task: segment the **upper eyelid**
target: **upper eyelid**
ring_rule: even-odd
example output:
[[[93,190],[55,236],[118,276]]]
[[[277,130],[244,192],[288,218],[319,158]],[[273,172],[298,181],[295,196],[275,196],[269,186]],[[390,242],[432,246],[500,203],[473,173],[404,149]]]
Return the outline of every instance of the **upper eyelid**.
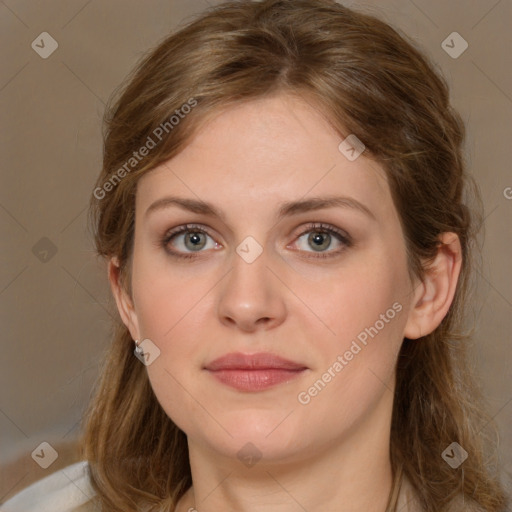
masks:
[[[211,229],[207,227],[201,225],[195,224],[184,224],[170,229],[165,231],[163,238],[165,239],[188,232],[194,232],[194,230],[208,234],[210,236],[212,236]]]

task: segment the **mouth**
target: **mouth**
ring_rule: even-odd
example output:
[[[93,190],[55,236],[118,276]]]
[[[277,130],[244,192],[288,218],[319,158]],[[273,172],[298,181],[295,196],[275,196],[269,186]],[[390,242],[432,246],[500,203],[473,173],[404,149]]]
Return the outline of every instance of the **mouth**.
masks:
[[[288,382],[300,376],[309,368],[304,365],[269,353],[260,353],[249,355],[238,353],[231,353],[216,359],[204,367],[214,378],[223,384],[241,391],[252,392],[264,390],[282,383]]]

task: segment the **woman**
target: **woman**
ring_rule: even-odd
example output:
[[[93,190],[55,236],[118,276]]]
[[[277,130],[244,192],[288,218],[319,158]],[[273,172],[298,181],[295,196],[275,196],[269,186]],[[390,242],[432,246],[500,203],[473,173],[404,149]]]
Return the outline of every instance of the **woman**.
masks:
[[[268,0],[222,3],[166,39],[139,66],[107,117],[103,167],[90,204],[98,253],[108,260],[108,274],[120,318],[88,416],[83,443],[87,465],[83,467],[95,496],[83,509],[110,511],[328,510],[351,511],[505,511],[506,499],[482,441],[486,423],[464,358],[463,311],[466,304],[476,221],[466,200],[471,182],[462,159],[463,124],[449,103],[447,86],[422,54],[387,24],[327,0]]]

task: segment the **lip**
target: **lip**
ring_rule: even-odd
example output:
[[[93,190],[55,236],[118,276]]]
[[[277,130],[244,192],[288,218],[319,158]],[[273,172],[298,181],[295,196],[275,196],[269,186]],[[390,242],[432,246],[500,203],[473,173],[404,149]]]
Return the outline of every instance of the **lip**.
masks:
[[[239,353],[230,353],[219,358],[206,365],[205,369],[220,382],[241,391],[261,391],[296,378],[308,369],[306,366],[270,353],[259,353],[250,355]]]

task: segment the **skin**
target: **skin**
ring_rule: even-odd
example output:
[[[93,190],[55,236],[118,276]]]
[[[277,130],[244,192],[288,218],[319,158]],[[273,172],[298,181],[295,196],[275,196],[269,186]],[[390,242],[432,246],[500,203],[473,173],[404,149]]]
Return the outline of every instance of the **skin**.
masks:
[[[270,510],[280,512],[303,510],[384,512],[392,483],[389,453],[390,426],[397,355],[404,337],[415,339],[434,331],[450,308],[460,270],[460,244],[455,234],[445,232],[437,258],[423,282],[411,282],[408,273],[404,238],[383,169],[364,155],[350,162],[338,148],[342,139],[311,104],[291,95],[281,94],[228,107],[205,125],[180,154],[141,178],[137,191],[131,298],[120,286],[116,257],[109,262],[109,278],[121,317],[135,340],[150,339],[162,352],[147,369],[154,392],[169,417],[188,435],[193,485],[178,503],[178,512],[195,507],[199,512]],[[295,379],[260,392],[239,392],[217,381],[202,367],[217,357],[233,351],[247,353],[270,352],[303,364],[309,368]],[[397,302],[403,307],[308,404],[299,403],[298,394],[309,389],[350,347],[357,335],[377,322]],[[352,197],[372,211],[372,217],[350,207],[334,207],[294,214],[277,222],[276,214],[282,202],[335,194]],[[159,242],[168,230],[189,223],[197,224],[211,231],[199,253],[186,246],[183,233],[167,244],[171,249],[194,255],[192,259],[173,258]],[[145,215],[150,204],[168,195],[209,201],[222,211],[222,218],[190,212],[173,205]],[[353,244],[347,246],[332,235],[322,252],[334,255],[327,259],[315,258],[315,245],[308,241],[308,234],[319,232],[309,224],[321,222],[349,233]],[[235,250],[250,235],[265,250],[250,264]],[[250,441],[262,458],[250,468],[243,464],[236,453]]]

